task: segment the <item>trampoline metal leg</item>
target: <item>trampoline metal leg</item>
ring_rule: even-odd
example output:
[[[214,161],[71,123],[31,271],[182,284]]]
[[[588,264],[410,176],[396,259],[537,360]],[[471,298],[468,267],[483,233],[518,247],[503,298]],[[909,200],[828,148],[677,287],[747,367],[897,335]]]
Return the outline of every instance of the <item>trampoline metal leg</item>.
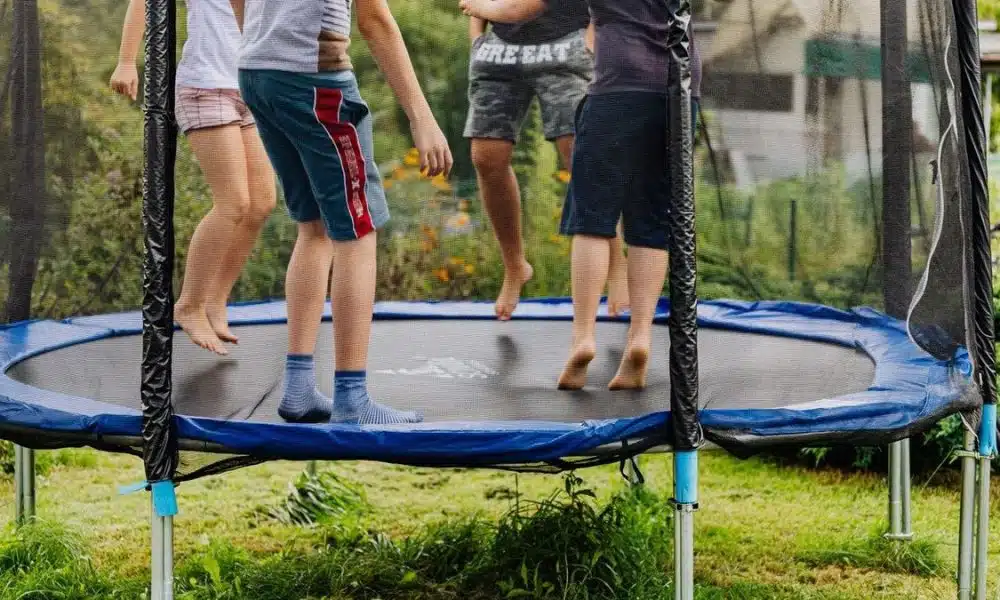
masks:
[[[912,539],[910,508],[910,465],[909,440],[905,439],[891,444],[889,449],[889,531],[886,536],[888,539],[904,541]]]
[[[35,457],[34,450],[14,445],[15,455],[14,459],[15,481],[15,524],[19,526],[27,524],[36,514],[35,495]]]
[[[975,575],[975,600],[986,600],[988,586],[987,581],[988,561],[989,522],[990,500],[990,479],[991,459],[983,457],[979,461],[979,477],[977,493],[976,556]]]
[[[974,524],[976,481],[976,466],[977,461],[974,454],[974,438],[972,433],[966,431],[965,444],[965,452],[962,458],[962,482],[960,510],[959,550],[958,561],[958,600],[971,600],[974,542]]]
[[[983,406],[980,425],[978,455],[978,486],[976,491],[977,501],[977,515],[975,531],[976,546],[975,577],[975,600],[986,600],[987,594],[988,549],[989,533],[991,461],[997,453],[997,405],[987,404]]]
[[[913,535],[911,511],[911,446],[910,439],[905,439],[900,442],[901,446],[901,480],[902,502],[902,530],[901,534],[907,539],[912,539]]]
[[[698,460],[697,451],[680,451],[674,455],[674,485],[675,521],[674,526],[675,600],[694,600],[694,514],[698,506],[697,492]]]
[[[675,600],[694,600],[694,516],[695,506],[690,504],[677,504],[675,515]]]
[[[151,600],[174,600],[173,582],[173,516],[158,516],[154,509],[152,518],[151,531],[152,550],[151,575]]]

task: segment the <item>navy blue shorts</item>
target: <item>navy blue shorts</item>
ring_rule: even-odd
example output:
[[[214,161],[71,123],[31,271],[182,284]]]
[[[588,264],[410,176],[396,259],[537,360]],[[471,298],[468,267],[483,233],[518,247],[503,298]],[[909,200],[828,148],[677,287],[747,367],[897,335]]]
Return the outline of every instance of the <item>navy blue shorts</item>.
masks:
[[[625,243],[631,246],[668,249],[670,207],[672,191],[668,165],[667,124],[667,101],[665,95],[651,92],[622,92],[588,96],[578,110],[573,159],[572,177],[564,206],[560,230],[563,235],[586,235],[615,238],[618,220],[622,220]],[[698,102],[693,102],[693,122],[697,123]]]
[[[312,74],[259,70],[241,70],[239,74],[241,93],[256,120],[259,134],[282,187],[288,211],[294,220],[301,223],[322,220],[330,238],[336,241],[349,241],[361,238],[383,227],[390,217],[380,175],[374,159],[373,120],[367,104],[363,101],[353,72],[345,71]]]

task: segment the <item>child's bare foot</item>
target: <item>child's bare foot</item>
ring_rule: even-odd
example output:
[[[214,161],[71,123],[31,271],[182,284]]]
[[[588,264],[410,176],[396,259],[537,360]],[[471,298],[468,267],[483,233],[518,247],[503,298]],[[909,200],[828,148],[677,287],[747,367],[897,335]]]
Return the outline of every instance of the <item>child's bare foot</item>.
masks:
[[[630,343],[622,359],[618,372],[609,385],[609,390],[620,390],[641,389],[645,387],[650,352],[648,344],[640,344]]]
[[[228,355],[228,351],[224,348],[223,344],[215,332],[204,310],[193,310],[183,306],[176,306],[175,311],[175,320],[189,337],[193,343],[202,348],[223,356]]]
[[[231,331],[228,321],[228,313],[227,308],[224,304],[219,307],[211,308],[207,310],[207,317],[217,337],[223,342],[234,344],[238,344],[239,338]]]
[[[511,270],[506,271],[502,288],[496,302],[495,307],[497,318],[502,321],[506,321],[511,319],[512,315],[518,304],[523,286],[533,277],[533,268],[529,263],[524,262],[521,268],[515,271]]]
[[[574,343],[570,356],[558,381],[558,390],[579,390],[584,388],[586,384],[588,367],[596,355],[596,344],[592,339],[579,343]]]
[[[608,284],[608,312],[609,316],[616,317],[621,316],[629,309],[630,305],[627,276],[627,272],[625,268],[612,268],[609,274]]]

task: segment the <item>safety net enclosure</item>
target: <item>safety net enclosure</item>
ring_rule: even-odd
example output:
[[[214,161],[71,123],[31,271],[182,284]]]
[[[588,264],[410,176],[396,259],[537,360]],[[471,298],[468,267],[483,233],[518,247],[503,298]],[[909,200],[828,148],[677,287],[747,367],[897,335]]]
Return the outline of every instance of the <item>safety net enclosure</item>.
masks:
[[[678,452],[677,510],[687,515],[697,505],[694,452],[708,442],[741,456],[781,446],[897,444],[960,412],[969,431],[968,449],[991,457],[995,438],[992,275],[975,4],[964,0],[663,0],[670,53],[662,171],[671,177],[669,277],[655,314],[650,372],[642,391],[608,391],[625,349],[629,321],[612,255],[608,299],[598,310],[597,353],[582,391],[557,389],[572,337],[571,239],[558,233],[568,186],[578,184],[559,155],[570,146],[550,143],[553,106],[532,102],[511,155],[487,160],[466,139],[473,56],[496,65],[560,54],[556,45],[468,41],[468,19],[449,0],[389,1],[411,54],[415,71],[457,161],[450,177],[422,176],[407,120],[354,22],[350,58],[375,134],[366,177],[379,182],[392,216],[378,233],[377,295],[368,367],[371,394],[391,408],[423,412],[419,425],[290,424],[279,416],[289,338],[285,277],[298,233],[283,186],[266,177],[207,181],[205,174],[231,150],[177,130],[210,115],[181,110],[199,97],[176,92],[177,60],[198,51],[183,27],[208,0],[146,0],[146,43],[136,80],[118,64],[126,4],[116,0],[20,0],[0,8],[0,323],[0,438],[33,449],[85,446],[142,456],[163,517],[164,486],[268,460],[373,460],[412,465],[553,471],[625,460],[654,449]],[[226,301],[214,297],[213,328],[226,319],[238,339],[221,357],[195,345],[175,324],[175,299],[207,270],[194,251],[205,214],[244,231],[246,262],[211,267],[235,281]],[[505,279],[501,252],[482,198],[509,158],[516,175],[525,258],[535,268],[509,323],[496,320],[494,304]],[[315,353],[319,390],[332,395],[332,317],[327,303]],[[249,149],[256,131],[241,113],[233,117]],[[965,462],[966,484],[975,481],[975,455]]]

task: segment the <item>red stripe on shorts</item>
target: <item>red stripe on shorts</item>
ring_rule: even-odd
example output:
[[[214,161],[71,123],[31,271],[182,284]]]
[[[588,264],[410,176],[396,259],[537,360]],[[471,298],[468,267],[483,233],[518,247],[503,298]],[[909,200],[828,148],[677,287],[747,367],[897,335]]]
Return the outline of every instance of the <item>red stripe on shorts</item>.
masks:
[[[357,131],[353,124],[341,120],[340,114],[344,96],[340,90],[316,88],[314,111],[317,119],[326,130],[339,154],[345,183],[345,197],[346,207],[352,219],[355,234],[358,239],[374,231],[374,227],[366,191],[367,181],[364,156]]]

